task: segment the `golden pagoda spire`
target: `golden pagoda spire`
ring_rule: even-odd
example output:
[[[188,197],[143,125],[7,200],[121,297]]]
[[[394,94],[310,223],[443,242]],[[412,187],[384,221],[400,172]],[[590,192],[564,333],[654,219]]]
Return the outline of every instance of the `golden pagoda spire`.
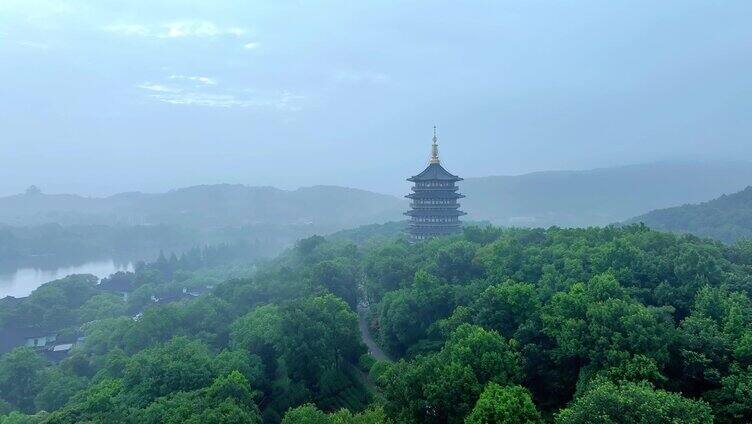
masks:
[[[432,142],[433,140],[431,157],[429,161],[429,164],[440,164],[440,161],[438,153],[437,137],[436,130],[436,126],[433,127],[434,132]]]

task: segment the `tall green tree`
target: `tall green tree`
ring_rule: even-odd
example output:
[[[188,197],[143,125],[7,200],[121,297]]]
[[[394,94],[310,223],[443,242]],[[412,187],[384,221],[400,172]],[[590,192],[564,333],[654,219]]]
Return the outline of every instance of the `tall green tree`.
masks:
[[[531,284],[509,282],[488,287],[477,299],[473,305],[472,310],[475,323],[484,327],[497,330],[506,337],[511,337],[520,325],[537,316],[541,307],[536,288]]]
[[[583,364],[600,368],[621,363],[634,355],[639,354],[652,358],[662,365],[669,359],[668,347],[675,337],[675,329],[671,314],[671,309],[647,307],[630,298],[626,290],[609,273],[595,277],[586,284],[575,284],[569,291],[555,295],[543,312],[544,331],[557,342],[556,352],[562,358],[576,358]]]
[[[461,423],[475,404],[485,384],[491,381],[504,385],[519,382],[522,377],[518,354],[494,331],[489,331],[477,326],[465,324],[455,330],[440,352],[424,357],[419,357],[411,362],[401,361],[384,372],[379,378],[386,399],[385,410],[388,416],[397,422],[420,423]]]
[[[627,382],[616,384],[609,381],[604,381],[599,384],[595,385],[586,393],[574,401],[568,408],[564,409],[556,415],[556,424],[595,424],[612,423],[635,424],[673,424],[677,423],[696,424],[712,424],[713,418],[710,407],[704,402],[687,399],[678,394],[656,389],[646,383],[639,383]]]
[[[346,363],[357,363],[358,358],[364,351],[358,328],[357,317],[344,301],[332,294],[322,296],[300,299],[285,308],[280,325],[281,332],[284,336],[279,342],[282,359],[284,360],[292,379],[305,382],[310,387],[317,387],[326,370],[343,369]]]
[[[123,378],[123,385],[130,397],[129,401],[133,406],[142,407],[157,398],[174,392],[195,390],[209,385],[214,377],[213,359],[207,346],[199,341],[192,341],[183,337],[178,337],[166,343],[142,351],[133,356],[127,363]]]
[[[34,399],[42,387],[41,373],[48,365],[47,361],[30,348],[22,347],[13,350],[0,357],[0,397],[25,413],[35,411]]]
[[[520,386],[511,386],[503,387],[495,383],[489,383],[482,392],[472,411],[465,420],[465,424],[541,424],[543,421],[532,400],[529,391]]]
[[[354,310],[357,305],[357,287],[359,276],[359,272],[356,266],[348,258],[339,258],[332,260],[328,260],[317,263],[313,268],[311,275],[312,282],[325,288],[335,295],[341,297]]]

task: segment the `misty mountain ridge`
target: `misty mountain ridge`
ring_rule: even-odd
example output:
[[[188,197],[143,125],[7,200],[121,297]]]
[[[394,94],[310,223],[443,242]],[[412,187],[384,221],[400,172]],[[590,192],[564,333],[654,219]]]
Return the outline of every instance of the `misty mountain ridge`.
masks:
[[[544,171],[515,176],[499,176],[468,178],[461,183],[461,190],[467,197],[461,201],[470,218],[476,220],[487,220],[500,225],[545,227],[553,225],[566,227],[575,226],[605,225],[622,221],[651,210],[689,203],[695,203],[716,197],[723,193],[735,192],[752,183],[752,162],[662,162],[578,171]]]
[[[682,233],[688,233],[703,237],[710,237],[724,242],[731,243],[741,238],[752,238],[752,187],[748,186],[744,190],[731,194],[725,194],[713,200],[697,204],[687,204],[680,206],[656,210],[629,220],[629,223],[641,222],[655,230]]]
[[[311,186],[288,191],[270,187],[257,187],[234,184],[192,186],[157,194],[134,192],[122,193],[102,198],[63,194],[27,193],[0,198],[0,222],[10,225],[34,225],[55,222],[65,225],[84,224],[99,224],[142,225],[165,224],[195,227],[216,227],[261,224],[309,224],[336,229],[391,220],[400,218],[405,202],[395,197],[356,189],[332,186]]]
[[[0,223],[11,225],[36,225],[53,222],[62,224],[145,225],[163,224],[210,228],[263,224],[286,225],[311,225],[321,232],[404,219],[402,214],[408,207],[408,201],[399,197],[353,188],[321,185],[288,190],[265,186],[249,186],[237,184],[194,185],[161,193],[128,192],[100,198],[63,194],[28,193],[0,198]],[[545,171],[513,176],[468,177],[460,183],[460,192],[468,196],[460,202],[470,221],[486,221],[505,226],[544,227],[555,225],[565,227],[604,225],[625,220],[652,210],[705,201],[725,193],[738,191],[752,183],[752,164],[745,162],[718,162],[652,163],[578,171]]]

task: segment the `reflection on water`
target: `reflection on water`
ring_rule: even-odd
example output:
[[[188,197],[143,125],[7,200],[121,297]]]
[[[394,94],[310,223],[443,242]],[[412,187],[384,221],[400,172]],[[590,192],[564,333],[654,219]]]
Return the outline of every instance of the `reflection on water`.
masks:
[[[73,274],[91,274],[101,278],[105,277],[118,271],[133,271],[133,264],[129,262],[123,263],[117,263],[113,260],[103,260],[101,261],[92,261],[76,266],[61,267],[52,269],[26,268],[20,268],[10,272],[4,272],[0,273],[0,298],[7,296],[22,297],[27,296],[35,289],[44,283],[64,277]]]

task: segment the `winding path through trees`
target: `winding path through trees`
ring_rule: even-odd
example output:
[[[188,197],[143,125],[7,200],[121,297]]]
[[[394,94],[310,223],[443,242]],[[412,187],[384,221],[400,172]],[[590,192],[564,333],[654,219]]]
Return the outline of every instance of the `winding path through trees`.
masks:
[[[362,340],[367,347],[369,352],[375,359],[379,360],[392,362],[391,358],[388,357],[378,345],[373,338],[371,334],[367,319],[369,310],[367,305],[359,302],[357,309],[358,313],[359,328]]]

